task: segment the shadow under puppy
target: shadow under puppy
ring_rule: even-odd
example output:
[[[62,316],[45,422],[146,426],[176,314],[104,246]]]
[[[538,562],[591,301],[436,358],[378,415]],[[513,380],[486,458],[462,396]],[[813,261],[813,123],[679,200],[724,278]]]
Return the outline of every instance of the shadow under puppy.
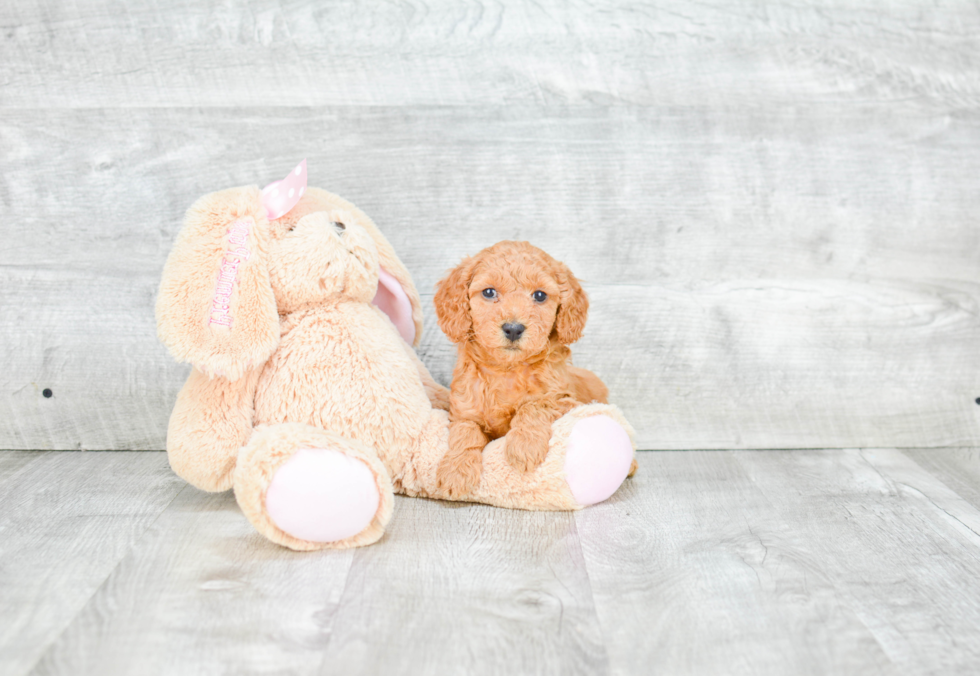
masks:
[[[525,473],[536,469],[547,455],[552,423],[575,407],[592,402],[608,403],[608,389],[593,372],[573,366],[569,346],[581,337],[586,322],[589,302],[577,279],[565,265],[527,242],[503,241],[465,259],[438,284],[434,302],[441,330],[458,346],[458,359],[453,375],[450,398],[449,450],[437,468],[438,485],[454,497],[466,494],[480,484],[483,448],[492,440],[507,435],[506,458],[511,465]]]

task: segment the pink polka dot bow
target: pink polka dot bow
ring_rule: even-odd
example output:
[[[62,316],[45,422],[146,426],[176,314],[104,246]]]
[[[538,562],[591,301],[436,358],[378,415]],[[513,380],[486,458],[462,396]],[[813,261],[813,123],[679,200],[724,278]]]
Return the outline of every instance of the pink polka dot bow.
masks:
[[[275,220],[290,211],[299,201],[305,192],[307,185],[307,167],[306,158],[283,179],[269,184],[261,191],[262,201],[266,209],[269,220]]]

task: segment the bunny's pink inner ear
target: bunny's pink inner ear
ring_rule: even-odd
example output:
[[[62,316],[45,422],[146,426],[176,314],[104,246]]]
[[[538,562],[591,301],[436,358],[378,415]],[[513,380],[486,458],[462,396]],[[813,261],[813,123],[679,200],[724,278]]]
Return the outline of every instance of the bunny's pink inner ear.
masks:
[[[415,324],[413,320],[411,302],[399,282],[389,273],[382,268],[379,272],[378,289],[372,303],[380,309],[387,315],[398,330],[400,335],[409,345],[413,344],[416,335]]]

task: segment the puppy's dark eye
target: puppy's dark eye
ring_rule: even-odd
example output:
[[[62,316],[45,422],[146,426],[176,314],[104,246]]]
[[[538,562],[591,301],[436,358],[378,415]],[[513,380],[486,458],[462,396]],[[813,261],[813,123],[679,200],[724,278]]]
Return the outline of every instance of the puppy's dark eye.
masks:
[[[332,224],[335,230],[339,233],[341,233],[346,230],[346,227],[344,223],[340,222],[332,222]]]
[[[497,298],[497,291],[492,288],[486,288],[482,292],[483,297],[491,300]]]
[[[548,296],[545,292],[538,290],[532,294],[534,300],[539,303],[542,303],[546,301]]]

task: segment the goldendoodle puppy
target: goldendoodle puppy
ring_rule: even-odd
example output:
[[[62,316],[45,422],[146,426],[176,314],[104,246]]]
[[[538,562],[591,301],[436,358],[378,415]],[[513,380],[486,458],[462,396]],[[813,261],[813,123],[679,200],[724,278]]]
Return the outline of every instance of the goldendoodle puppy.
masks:
[[[522,471],[533,471],[547,455],[552,423],[571,409],[590,402],[608,403],[608,389],[595,374],[572,365],[569,345],[580,338],[586,322],[589,301],[576,278],[565,265],[527,242],[503,241],[465,259],[439,283],[434,301],[441,329],[458,347],[458,359],[453,376],[450,398],[450,449],[436,471],[440,485],[453,496],[464,495],[479,484],[482,465],[482,450],[489,441],[507,435],[506,457],[511,464]]]

